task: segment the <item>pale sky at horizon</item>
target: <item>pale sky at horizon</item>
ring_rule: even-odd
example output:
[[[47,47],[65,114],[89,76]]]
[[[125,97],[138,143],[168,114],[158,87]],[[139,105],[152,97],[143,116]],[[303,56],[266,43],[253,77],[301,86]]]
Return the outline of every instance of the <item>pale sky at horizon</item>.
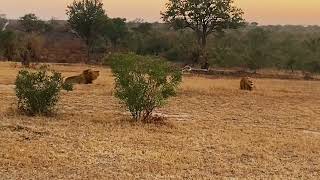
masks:
[[[305,0],[307,1],[299,0],[235,0],[237,6],[244,10],[246,20],[250,22],[254,21],[260,24],[288,24],[311,25],[315,24],[320,25],[320,0]],[[52,17],[59,19],[66,19],[65,10],[67,5],[73,2],[73,0],[0,0],[0,14],[7,14],[7,18],[17,18],[31,12],[44,19],[49,19]],[[142,18],[149,22],[160,21],[160,11],[163,10],[166,0],[103,0],[108,16],[113,17],[123,17],[132,20],[138,18]]]

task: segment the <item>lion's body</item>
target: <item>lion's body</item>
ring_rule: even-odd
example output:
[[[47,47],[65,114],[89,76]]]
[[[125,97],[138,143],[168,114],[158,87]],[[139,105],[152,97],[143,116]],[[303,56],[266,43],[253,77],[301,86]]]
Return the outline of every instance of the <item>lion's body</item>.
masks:
[[[66,83],[75,84],[86,84],[86,80],[84,76],[82,75],[78,75],[80,76],[76,76],[68,77],[65,81]]]
[[[240,88],[241,90],[245,90],[252,91],[254,86],[254,84],[252,80],[248,77],[244,77],[246,78],[242,78],[240,82]]]
[[[74,84],[92,84],[94,80],[96,80],[99,76],[99,71],[93,71],[89,69],[84,71],[83,72],[83,73],[77,76],[73,76],[66,78],[65,83]]]

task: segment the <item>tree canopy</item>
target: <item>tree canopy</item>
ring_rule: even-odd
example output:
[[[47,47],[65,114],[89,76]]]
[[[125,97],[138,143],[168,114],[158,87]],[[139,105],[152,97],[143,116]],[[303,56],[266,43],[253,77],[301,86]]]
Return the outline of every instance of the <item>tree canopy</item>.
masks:
[[[81,0],[77,1],[74,1],[71,5],[67,6],[67,14],[69,17],[68,22],[73,30],[82,38],[87,46],[87,61],[91,60],[90,59],[90,52],[92,47],[94,43],[94,41],[101,32],[99,32],[101,29],[101,22],[105,21],[106,14],[105,16],[105,11],[103,8],[103,3],[99,0]]]
[[[107,20],[103,29],[105,38],[110,40],[114,48],[116,48],[120,40],[126,37],[129,32],[126,22],[126,19],[120,18],[114,18],[110,19],[107,19]]]
[[[200,50],[205,50],[207,42],[207,38],[211,33],[216,32],[220,32],[225,29],[232,28],[236,28],[244,24],[244,19],[242,18],[243,12],[242,10],[234,6],[234,0],[170,0],[166,5],[166,11],[161,13],[164,21],[171,24],[176,28],[191,28],[196,34]]]
[[[17,35],[12,31],[0,31],[0,55],[2,55],[9,60],[13,60],[17,52],[17,48],[18,44]]]
[[[29,14],[27,14],[22,17],[20,17],[19,22],[22,27],[23,31],[28,32],[26,33],[38,32],[36,33],[42,32],[46,32],[44,31],[48,30],[48,27],[46,23],[38,18],[35,14],[31,13]]]

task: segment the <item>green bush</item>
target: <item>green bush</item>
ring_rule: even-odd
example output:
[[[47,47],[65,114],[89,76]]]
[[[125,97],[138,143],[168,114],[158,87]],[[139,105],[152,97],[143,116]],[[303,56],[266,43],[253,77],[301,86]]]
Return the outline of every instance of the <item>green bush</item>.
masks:
[[[12,31],[6,31],[8,30],[0,32],[0,55],[4,56],[7,60],[12,61],[17,55],[18,50],[19,46],[19,38],[18,34]]]
[[[30,115],[47,115],[53,112],[55,106],[59,99],[59,94],[62,89],[69,91],[73,90],[72,89],[72,85],[63,83],[63,79],[61,74],[53,71],[49,71],[43,66],[40,70],[33,72],[25,70],[21,70],[18,74],[15,83],[16,87],[15,89],[18,100],[18,109]]]
[[[168,98],[176,95],[176,89],[182,79],[181,72],[174,69],[165,61],[160,59],[145,56],[141,56],[134,54],[116,54],[110,57],[112,70],[115,77],[115,96],[120,99],[130,112],[133,118],[137,120],[147,121],[152,114],[155,108],[163,106]]]

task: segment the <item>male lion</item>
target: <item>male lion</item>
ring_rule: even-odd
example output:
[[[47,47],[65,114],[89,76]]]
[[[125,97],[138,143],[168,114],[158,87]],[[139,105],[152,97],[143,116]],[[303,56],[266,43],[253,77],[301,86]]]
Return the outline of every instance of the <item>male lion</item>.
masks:
[[[99,76],[99,71],[93,71],[90,69],[86,69],[88,70],[83,71],[83,73],[77,76],[74,76],[66,78],[65,83],[74,84],[92,84],[94,80],[96,80]]]
[[[252,91],[254,86],[254,84],[252,80],[248,77],[245,77],[241,79],[240,84],[240,88],[241,90],[245,90]]]

